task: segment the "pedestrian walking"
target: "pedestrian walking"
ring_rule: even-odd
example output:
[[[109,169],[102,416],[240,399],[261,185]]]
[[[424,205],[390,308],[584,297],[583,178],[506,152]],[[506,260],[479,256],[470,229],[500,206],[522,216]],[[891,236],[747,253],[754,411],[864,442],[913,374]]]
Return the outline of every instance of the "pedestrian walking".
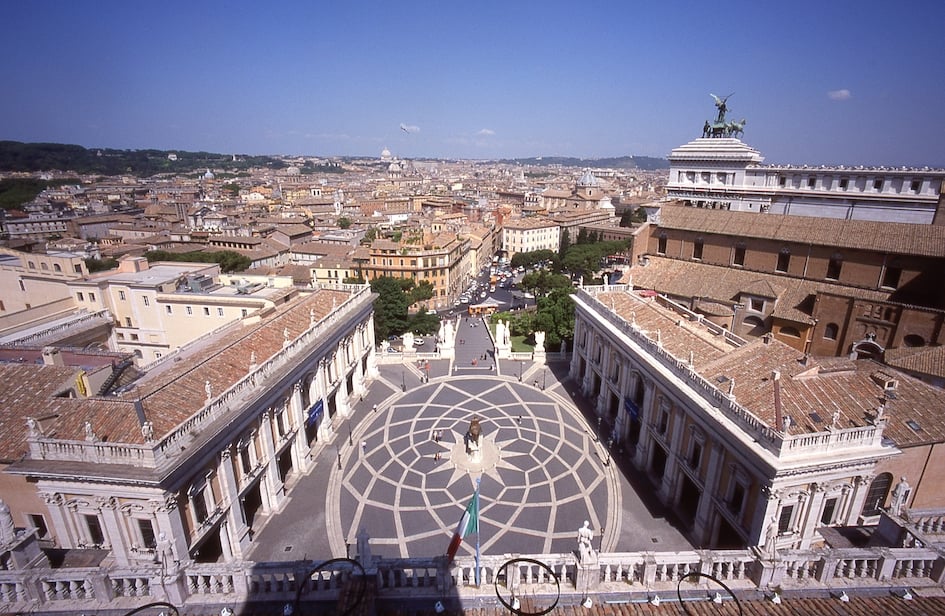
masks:
[[[362,440],[361,447],[362,445],[362,452],[366,452],[367,445],[367,441],[366,440]]]
[[[377,411],[377,404],[374,404],[373,407],[373,412],[376,413]]]

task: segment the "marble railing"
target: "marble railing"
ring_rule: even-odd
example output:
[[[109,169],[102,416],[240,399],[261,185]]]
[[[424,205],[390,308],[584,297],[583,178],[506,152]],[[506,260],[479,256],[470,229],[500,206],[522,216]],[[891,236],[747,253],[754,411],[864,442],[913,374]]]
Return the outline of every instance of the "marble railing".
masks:
[[[642,331],[617,315],[595,297],[604,287],[595,287],[590,290],[582,289],[578,291],[578,298],[593,309],[598,316],[639,345],[652,357],[675,376],[688,383],[691,388],[710,405],[755,439],[759,444],[782,459],[805,456],[839,448],[854,448],[876,446],[881,442],[882,428],[872,425],[841,429],[829,429],[823,432],[799,434],[792,434],[778,431],[737,402],[736,397],[723,392],[697,372],[688,362],[675,357]]]
[[[929,548],[868,548],[801,551],[783,550],[772,559],[756,550],[603,553],[594,561],[581,563],[573,553],[514,556],[484,555],[479,562],[480,584],[476,586],[474,558],[461,557],[448,567],[443,558],[373,559],[363,566],[377,597],[494,597],[496,583],[505,590],[513,586],[518,594],[544,595],[560,592],[561,596],[574,598],[593,593],[621,593],[629,599],[635,596],[645,598],[652,592],[673,592],[682,579],[694,572],[713,577],[732,589],[768,591],[772,589],[817,591],[841,587],[851,592],[857,589],[941,587],[945,576],[945,551]],[[318,562],[294,561],[270,563],[239,562],[220,564],[192,564],[178,571],[163,571],[160,564],[129,569],[119,567],[0,570],[0,611],[9,612],[82,608],[122,598],[125,605],[165,600],[178,605],[235,605],[259,602],[293,602],[298,594],[304,600],[334,600],[353,572],[348,563],[338,563],[313,572]],[[539,566],[522,558],[537,560],[544,566]]]
[[[109,323],[113,320],[110,314],[107,310],[101,310],[94,312],[86,312],[80,313],[73,319],[67,322],[63,322],[34,332],[21,338],[18,338],[10,344],[13,346],[28,346],[37,342],[53,334],[67,332],[93,322]]]

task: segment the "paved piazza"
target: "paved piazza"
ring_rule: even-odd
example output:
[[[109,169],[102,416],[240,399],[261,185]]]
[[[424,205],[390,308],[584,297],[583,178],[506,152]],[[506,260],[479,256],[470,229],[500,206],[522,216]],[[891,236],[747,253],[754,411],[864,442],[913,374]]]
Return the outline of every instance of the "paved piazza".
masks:
[[[604,466],[605,452],[572,405],[551,392],[544,392],[514,378],[490,376],[459,376],[417,386],[361,418],[353,434],[354,446],[347,449],[340,470],[336,466],[331,475],[327,517],[327,528],[332,554],[344,554],[362,527],[368,531],[374,552],[386,556],[417,557],[443,554],[480,477],[480,543],[483,554],[571,552],[576,547],[577,530],[586,519],[594,529],[608,528],[602,539],[604,551],[616,548],[617,514],[623,509],[614,465]],[[481,463],[470,462],[463,439],[474,416],[479,417],[483,438]],[[474,554],[475,536],[471,534],[460,548],[460,553]]]

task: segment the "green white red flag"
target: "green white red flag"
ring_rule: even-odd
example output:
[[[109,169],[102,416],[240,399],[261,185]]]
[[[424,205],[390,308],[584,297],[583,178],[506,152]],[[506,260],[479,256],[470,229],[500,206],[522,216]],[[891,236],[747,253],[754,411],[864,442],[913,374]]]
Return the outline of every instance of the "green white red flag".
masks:
[[[479,507],[478,498],[478,486],[475,494],[463,514],[456,529],[448,548],[447,554],[449,563],[452,563],[458,549],[464,538],[471,533],[478,533],[479,529],[478,512]]]

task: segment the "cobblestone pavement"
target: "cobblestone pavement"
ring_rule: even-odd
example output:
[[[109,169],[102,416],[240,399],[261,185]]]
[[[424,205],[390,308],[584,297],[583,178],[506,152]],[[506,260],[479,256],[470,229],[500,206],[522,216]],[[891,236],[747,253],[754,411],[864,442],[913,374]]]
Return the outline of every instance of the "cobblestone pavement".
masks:
[[[679,550],[692,548],[672,521],[672,516],[653,499],[651,486],[637,479],[619,458],[610,460],[587,416],[587,402],[572,398],[575,385],[565,381],[567,366],[521,365],[525,377],[520,384],[517,373],[502,377],[480,371],[450,371],[447,360],[430,361],[431,382],[424,383],[426,364],[384,365],[365,398],[355,403],[352,418],[339,426],[331,444],[320,452],[315,468],[289,485],[289,502],[257,531],[249,558],[259,561],[331,558],[353,553],[356,535],[362,528],[369,532],[373,553],[388,557],[423,557],[443,554],[462,514],[473,495],[476,476],[481,475],[480,506],[480,548],[483,554],[570,552],[577,546],[577,530],[587,519],[598,534],[594,542],[606,551]],[[481,419],[484,441],[482,466],[470,465],[463,439],[474,414]],[[474,535],[462,544],[461,552],[473,553]]]

